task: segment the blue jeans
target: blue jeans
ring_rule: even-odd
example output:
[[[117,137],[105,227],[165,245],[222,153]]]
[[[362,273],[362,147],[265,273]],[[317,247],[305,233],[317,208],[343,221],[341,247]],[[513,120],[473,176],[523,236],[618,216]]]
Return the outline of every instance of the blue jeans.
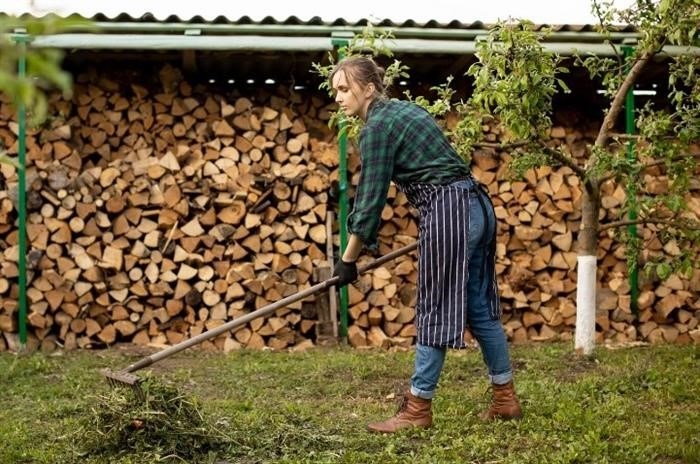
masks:
[[[484,198],[487,216],[485,217],[476,195],[486,195],[481,192],[470,194],[470,228],[468,248],[469,252],[469,270],[467,314],[468,328],[479,344],[483,358],[488,368],[490,381],[495,384],[505,384],[512,380],[512,372],[507,341],[501,322],[490,317],[488,301],[484,293],[485,282],[481,278],[480,272],[488,251],[482,245],[483,233],[495,234],[495,215],[490,202]],[[414,373],[411,379],[411,394],[426,399],[431,399],[434,395],[443,366],[447,348],[429,346],[418,344],[416,348]],[[454,184],[468,189],[473,183],[468,180]]]

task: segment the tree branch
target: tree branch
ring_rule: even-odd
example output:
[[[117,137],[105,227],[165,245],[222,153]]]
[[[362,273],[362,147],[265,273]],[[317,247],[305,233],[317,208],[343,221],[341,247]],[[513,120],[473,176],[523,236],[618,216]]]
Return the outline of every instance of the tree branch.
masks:
[[[628,91],[632,86],[638,77],[644,67],[651,57],[651,53],[647,52],[635,61],[635,62],[617,91],[603,122],[595,142],[595,146],[604,146],[609,138],[612,129],[622,109],[624,100]]]
[[[645,218],[641,219],[616,221],[599,225],[598,232],[614,228],[622,227],[630,225],[655,224],[663,224],[675,227],[696,230],[700,230],[700,224],[696,225],[680,222],[675,220],[656,218]]]
[[[623,140],[649,140],[648,138],[642,135],[636,134],[611,133],[610,133],[609,136],[611,138],[617,138]],[[666,136],[660,138],[663,140],[673,140],[677,139],[677,137],[670,135]]]
[[[576,164],[575,159],[564,155],[563,153],[557,150],[553,149],[549,147],[543,147],[545,153],[554,159],[560,162],[561,164],[570,168],[582,179],[586,176],[586,172],[584,168]]]
[[[574,159],[566,156],[562,153],[549,147],[543,145],[539,147],[549,156],[561,164],[570,168],[581,178],[585,177],[585,170],[581,166],[577,165]],[[475,143],[473,146],[477,148],[489,148],[499,150],[504,150],[512,148],[519,148],[531,144],[531,142],[523,141],[506,144],[490,143],[489,142]]]
[[[601,9],[601,5],[597,1],[593,1],[593,8],[599,24],[604,31],[608,33],[608,24],[606,24],[603,13]],[[620,54],[617,48],[612,40],[607,40],[608,44],[610,45],[614,52],[614,56],[618,58],[618,63],[620,60]]]
[[[474,143],[473,146],[477,148],[490,148],[498,150],[506,150],[512,148],[518,148],[526,145],[530,142],[523,141],[515,142],[506,144],[502,144],[489,142],[484,142]]]
[[[690,154],[681,155],[671,158],[670,162],[671,161],[679,161],[688,158],[700,158],[700,153],[694,153]],[[660,159],[655,160],[642,164],[642,169],[644,169],[655,166],[663,164],[668,160]]]
[[[647,162],[641,165],[641,170],[656,166],[661,165],[667,162],[667,160],[661,159],[651,161]],[[696,158],[700,158],[700,153],[693,153],[691,154],[686,154],[677,156],[670,159],[670,161],[677,161],[682,160],[689,157]],[[600,178],[600,183],[606,182],[615,178],[615,174],[610,174]]]

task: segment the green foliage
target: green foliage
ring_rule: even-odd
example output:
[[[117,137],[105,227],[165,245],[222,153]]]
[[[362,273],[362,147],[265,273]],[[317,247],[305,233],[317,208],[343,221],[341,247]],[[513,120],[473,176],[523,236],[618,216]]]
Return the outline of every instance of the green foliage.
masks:
[[[517,179],[522,179],[527,171],[546,165],[554,164],[549,154],[544,152],[539,144],[533,143],[525,146],[512,149],[513,158],[511,160],[509,166],[509,178],[514,180]]]
[[[627,67],[624,63],[621,63],[622,59],[615,59],[608,57],[603,57],[590,53],[585,58],[580,55],[575,55],[575,64],[585,68],[593,79],[600,79],[602,88],[606,97],[612,98],[624,80],[625,73],[622,71]]]
[[[453,76],[448,76],[447,81],[443,84],[431,87],[431,91],[435,92],[437,96],[436,100],[430,101],[426,96],[418,96],[413,98],[409,91],[405,91],[404,94],[407,98],[422,107],[438,120],[446,115],[452,108],[452,101],[454,97],[455,90],[450,87],[453,80]]]
[[[447,135],[458,152],[468,162],[474,149],[483,139],[482,125],[496,121],[501,124],[505,132],[504,143],[515,142],[511,148],[512,160],[509,166],[512,177],[520,177],[529,169],[547,164],[555,164],[550,151],[544,149],[551,126],[552,97],[559,91],[569,92],[567,86],[558,76],[569,71],[560,65],[560,57],[545,50],[541,43],[551,31],[546,29],[537,30],[532,23],[525,21],[517,23],[500,23],[490,30],[486,39],[477,43],[477,62],[467,70],[466,75],[474,79],[474,88],[470,98],[453,103],[454,91],[450,90],[451,78],[445,84],[433,88],[438,98],[432,102],[422,96],[415,98],[416,102],[438,117],[451,113],[458,119],[453,129],[447,131]],[[562,157],[568,156],[561,152]]]
[[[467,162],[471,162],[471,155],[474,149],[474,145],[480,142],[483,138],[483,124],[494,119],[489,114],[476,107],[472,102],[460,100],[455,103],[455,90],[451,87],[454,76],[448,76],[447,81],[441,85],[430,87],[437,97],[434,101],[422,95],[413,97],[409,91],[403,92],[409,101],[413,101],[430,113],[443,128],[446,135],[457,152]],[[451,114],[456,115],[457,122],[453,129],[446,127],[445,118]]]
[[[85,20],[78,17],[61,18],[52,14],[39,19],[30,17],[17,18],[9,16],[0,17],[0,91],[8,95],[16,106],[23,104],[28,108],[31,123],[40,123],[46,117],[47,105],[44,89],[54,87],[65,92],[70,92],[72,81],[71,75],[59,67],[64,53],[58,50],[31,47],[32,38],[41,35],[54,34],[72,28],[90,25]],[[26,59],[26,76],[22,77],[18,75],[18,62],[23,53]],[[14,33],[23,28],[27,34]]]
[[[700,57],[688,48],[700,45],[697,32],[700,21],[700,8],[695,0],[664,0],[659,2],[640,1],[627,9],[615,9],[609,4],[596,3],[603,31],[609,34],[614,29],[613,22],[625,22],[636,26],[641,37],[628,57],[619,55],[614,59],[589,56],[581,62],[590,72],[592,76],[601,78],[607,94],[611,99],[615,97],[629,70],[640,58],[662,53],[663,47],[672,46],[688,49],[688,53],[682,53],[667,57],[669,61],[668,87],[659,89],[668,92],[669,105],[657,107],[649,103],[637,111],[636,119],[639,141],[633,145],[634,156],[629,157],[624,150],[616,149],[622,144],[596,148],[593,152],[590,175],[596,177],[611,175],[624,185],[628,194],[621,212],[621,219],[632,213],[640,220],[652,222],[656,219],[682,218],[663,228],[664,243],[674,240],[683,252],[669,258],[650,258],[645,264],[646,274],[664,278],[674,273],[687,273],[697,260],[700,241],[697,231],[700,226],[699,222],[681,217],[687,207],[685,199],[698,166],[698,158],[690,155],[690,145],[700,140]],[[661,164],[668,179],[668,188],[662,192],[646,193],[638,187],[644,185],[645,168],[651,163]],[[638,259],[636,253],[643,253],[643,244],[626,232],[621,237],[627,248],[628,266],[634,266]]]
[[[599,179],[609,173],[614,173],[614,177],[616,181],[628,182],[634,188],[635,184],[629,180],[640,176],[642,172],[642,166],[639,160],[628,157],[624,150],[611,151],[606,147],[593,145],[589,147],[591,155],[592,162],[586,172],[586,180],[593,180]]]
[[[362,55],[375,58],[392,59],[393,53],[386,43],[394,39],[393,31],[380,28],[376,28],[371,23],[358,33],[347,44],[337,48],[337,55],[347,57]],[[338,128],[339,135],[344,134],[352,141],[357,140],[362,126],[362,121],[356,116],[346,117],[340,109],[332,114],[328,124],[332,128]],[[312,71],[323,79],[319,88],[328,92],[329,97],[334,98],[334,94],[330,77],[336,63],[335,53],[328,53],[329,64],[312,63]],[[408,68],[399,61],[395,59],[385,68],[384,85],[388,88],[393,85],[394,81],[401,77],[408,77]]]
[[[657,236],[662,243],[670,245],[669,249],[672,250],[671,257],[663,256],[649,256],[643,266],[643,270],[647,277],[653,279],[657,277],[663,281],[674,274],[687,279],[691,278],[698,259],[698,245],[700,241],[700,228],[697,221],[681,218],[676,220],[673,227],[665,227],[657,232]],[[639,251],[641,257],[646,254],[640,246]]]
[[[589,147],[590,158],[585,166],[584,179],[596,186],[600,179],[612,179],[624,185],[627,197],[620,211],[620,219],[626,219],[631,213],[640,221],[654,222],[658,218],[665,222],[682,214],[687,208],[684,199],[690,189],[690,181],[697,170],[697,157],[691,156],[689,146],[700,139],[700,56],[690,50],[670,57],[668,89],[670,107],[656,108],[649,104],[638,111],[637,120],[640,142],[631,146],[633,157],[627,154],[627,141],[613,139],[616,143]],[[647,58],[661,52],[664,46],[688,47],[700,45],[698,34],[700,11],[695,0],[665,0],[661,2],[639,1],[627,9],[616,9],[612,2],[594,2],[593,6],[601,22],[599,31],[610,39],[615,57],[577,56],[576,63],[589,71],[591,78],[599,80],[611,102],[619,94],[630,69],[641,57]],[[533,93],[535,101],[543,101],[543,117],[528,112],[530,106],[521,94],[528,89],[517,77],[521,56],[525,60],[540,39],[526,35],[512,36],[500,32],[485,42],[478,62],[470,70],[477,84],[471,101],[486,102],[487,112],[495,114],[516,141],[541,140],[546,139],[547,119],[551,111],[551,93],[557,90],[551,84]],[[697,237],[698,221],[684,219],[664,227],[670,240],[675,240],[684,252],[673,257],[649,259],[645,267],[653,270],[662,263],[660,275],[687,270],[697,261],[700,244]],[[515,150],[510,170],[517,175],[539,165],[556,163],[550,152],[538,153],[538,144],[528,144]],[[667,192],[643,193],[645,169],[649,164],[662,162],[670,183]],[[626,23],[637,27],[640,35],[638,43],[626,54],[612,42],[613,23]],[[626,246],[628,267],[636,266],[644,243],[627,231],[620,231],[618,237]],[[556,62],[550,62],[549,66],[528,68],[533,76],[542,71],[556,79]],[[511,44],[518,44],[522,51],[507,53],[502,50]]]
[[[482,125],[497,118],[504,126],[510,139],[520,141],[511,167],[515,176],[521,176],[527,169],[552,162],[551,157],[545,153],[540,139],[547,136],[551,127],[551,99],[558,89],[568,92],[568,88],[556,75],[567,72],[566,68],[559,66],[560,59],[557,55],[546,52],[540,42],[550,31],[535,31],[532,23],[500,24],[491,31],[486,41],[479,42],[477,55],[480,61],[466,72],[475,79],[475,89],[470,99],[455,101],[455,91],[451,86],[453,78],[449,77],[445,83],[431,88],[436,96],[435,100],[423,95],[414,97],[407,91],[405,97],[423,107],[441,123],[450,114],[456,115],[457,122],[452,129],[443,127],[447,136],[459,154],[468,162],[475,147],[483,138]],[[347,56],[366,54],[376,57],[393,57],[392,52],[384,43],[394,38],[391,32],[369,26],[351,40],[348,46],[339,48],[339,52]],[[352,140],[357,138],[362,123],[357,117],[347,118],[339,111],[332,115],[329,125],[338,128]],[[335,63],[333,55],[329,55],[329,65],[314,63],[313,69],[323,80],[319,87],[333,95],[329,77]],[[398,77],[408,77],[407,68],[395,59],[387,69],[384,82],[389,87]]]
[[[491,116],[476,108],[468,102],[460,102],[455,107],[456,114],[460,116],[457,123],[452,131],[447,133],[452,144],[460,156],[468,162],[470,162],[472,153],[476,145],[483,140],[484,135],[483,130],[483,125],[494,119]]]
[[[14,106],[18,109],[22,104],[27,110],[29,125],[37,125],[44,121],[47,111],[47,100],[45,94],[46,89],[56,88],[67,94],[71,91],[72,81],[71,75],[60,68],[63,53],[58,50],[31,47],[32,38],[41,35],[54,34],[71,28],[80,27],[85,28],[90,26],[89,22],[77,16],[63,18],[53,15],[48,15],[43,18],[0,16],[0,93],[7,95]],[[26,61],[26,72],[24,76],[19,75],[18,63],[23,55]],[[17,164],[3,152],[0,147],[0,162]]]
[[[507,128],[507,141],[537,141],[548,137],[551,126],[552,98],[559,89],[568,91],[566,85],[555,76],[568,72],[566,68],[560,66],[560,56],[545,51],[541,42],[551,31],[546,29],[538,31],[532,23],[524,21],[516,24],[500,23],[491,30],[485,40],[477,43],[477,57],[479,61],[471,66],[466,74],[474,79],[474,90],[470,100],[473,107],[481,108],[485,112],[494,116]]]
[[[351,56],[364,55],[376,58],[381,57],[389,58],[393,57],[393,53],[390,48],[386,45],[386,42],[394,39],[393,31],[374,27],[371,23],[349,40],[347,45],[340,46],[337,50],[337,55],[347,57]],[[318,63],[312,63],[312,70],[323,79],[319,88],[328,92],[329,96],[333,97],[332,83],[330,77],[336,63],[336,55],[329,52],[328,56],[329,64],[325,65]],[[394,60],[391,65],[387,67],[385,75],[385,85],[391,85],[396,77],[403,76],[407,69],[398,61]]]

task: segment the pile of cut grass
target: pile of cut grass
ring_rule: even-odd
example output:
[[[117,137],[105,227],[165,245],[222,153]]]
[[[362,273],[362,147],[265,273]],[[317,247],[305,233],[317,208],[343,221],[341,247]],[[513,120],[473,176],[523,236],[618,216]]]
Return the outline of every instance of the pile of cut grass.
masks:
[[[127,387],[112,388],[92,398],[91,405],[83,411],[76,435],[78,446],[84,456],[112,458],[127,455],[140,458],[145,462],[157,459],[168,459],[192,462],[200,460],[206,456],[217,455],[233,446],[232,438],[224,432],[225,421],[208,419],[202,414],[199,402],[195,397],[184,393],[180,389],[148,375],[140,384],[142,394]]]

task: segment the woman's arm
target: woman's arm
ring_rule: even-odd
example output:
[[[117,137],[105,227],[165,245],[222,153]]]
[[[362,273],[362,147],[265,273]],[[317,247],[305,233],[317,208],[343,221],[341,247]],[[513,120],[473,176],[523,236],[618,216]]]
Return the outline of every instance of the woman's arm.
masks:
[[[341,259],[347,263],[354,262],[358,259],[360,253],[363,246],[363,243],[359,236],[355,234],[351,234],[348,243],[347,247]]]

